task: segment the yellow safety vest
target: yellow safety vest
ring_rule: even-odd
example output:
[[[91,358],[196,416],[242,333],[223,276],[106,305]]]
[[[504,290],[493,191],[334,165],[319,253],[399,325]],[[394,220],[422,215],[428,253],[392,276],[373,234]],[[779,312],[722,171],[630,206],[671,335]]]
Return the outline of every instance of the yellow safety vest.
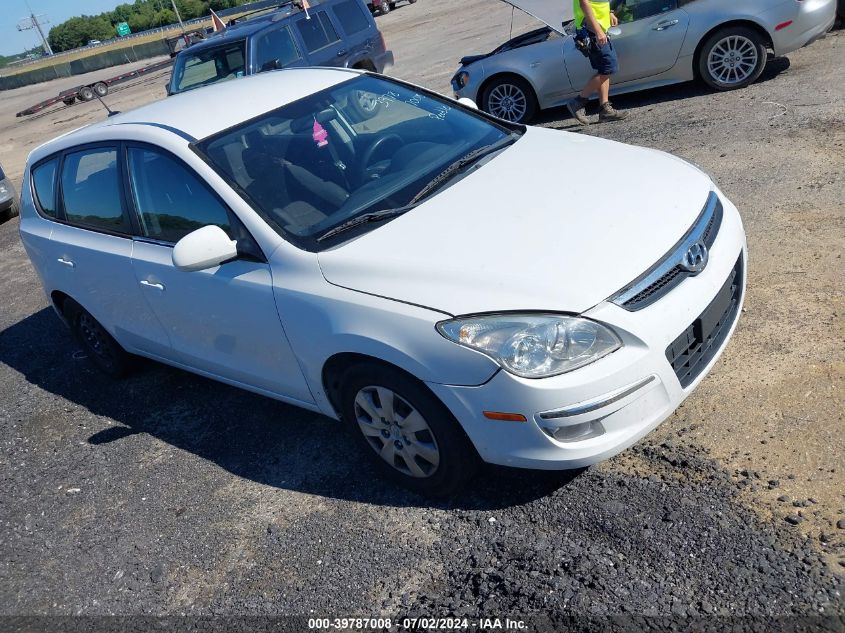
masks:
[[[606,32],[611,26],[611,10],[609,1],[598,1],[590,0],[589,3],[598,22]],[[576,28],[582,28],[585,24],[585,16],[580,5],[580,0],[573,0],[575,23]],[[589,29],[589,22],[585,25]]]

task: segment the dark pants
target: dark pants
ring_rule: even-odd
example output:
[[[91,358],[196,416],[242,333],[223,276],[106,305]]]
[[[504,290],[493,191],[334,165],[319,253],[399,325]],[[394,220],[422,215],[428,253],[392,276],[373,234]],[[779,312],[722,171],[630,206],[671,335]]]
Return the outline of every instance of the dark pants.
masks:
[[[603,46],[599,45],[595,35],[586,28],[580,28],[576,34],[576,38],[587,42],[586,54],[592,67],[598,74],[608,76],[615,74],[618,70],[618,59],[612,43],[609,37]]]

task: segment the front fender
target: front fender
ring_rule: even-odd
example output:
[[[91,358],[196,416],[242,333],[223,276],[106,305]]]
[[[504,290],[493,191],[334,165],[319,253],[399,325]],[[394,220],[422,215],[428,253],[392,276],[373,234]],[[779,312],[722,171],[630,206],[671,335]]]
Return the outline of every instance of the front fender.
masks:
[[[278,263],[273,263],[274,290],[278,311],[286,334],[317,404],[326,415],[336,417],[322,383],[323,369],[329,359],[339,353],[353,353],[372,357],[391,364],[426,382],[469,386],[483,384],[498,370],[498,365],[487,356],[447,340],[436,331],[435,324],[452,316],[442,312],[333,285],[323,278],[315,262],[312,271],[279,270]]]

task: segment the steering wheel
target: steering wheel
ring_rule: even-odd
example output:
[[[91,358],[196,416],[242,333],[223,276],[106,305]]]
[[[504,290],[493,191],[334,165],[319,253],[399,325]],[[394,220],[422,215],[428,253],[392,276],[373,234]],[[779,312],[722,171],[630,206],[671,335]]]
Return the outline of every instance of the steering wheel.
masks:
[[[390,143],[395,143],[398,150],[405,142],[396,134],[387,134],[376,139],[364,150],[362,157],[359,163],[358,182],[362,183],[368,180],[368,171],[373,157],[381,148]],[[379,175],[377,172],[369,176],[370,179]]]

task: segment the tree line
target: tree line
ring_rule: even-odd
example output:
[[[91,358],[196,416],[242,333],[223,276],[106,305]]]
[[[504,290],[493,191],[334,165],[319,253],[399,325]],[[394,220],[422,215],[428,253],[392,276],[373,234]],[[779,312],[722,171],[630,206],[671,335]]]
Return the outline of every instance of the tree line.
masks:
[[[86,45],[91,39],[104,41],[116,37],[116,24],[126,21],[133,33],[178,22],[170,0],[136,0],[131,4],[121,4],[114,9],[94,16],[83,15],[71,18],[51,28],[48,37],[49,42],[54,52],[60,52]],[[209,8],[217,11],[244,4],[253,0],[176,0],[176,5],[183,20],[209,15]]]

